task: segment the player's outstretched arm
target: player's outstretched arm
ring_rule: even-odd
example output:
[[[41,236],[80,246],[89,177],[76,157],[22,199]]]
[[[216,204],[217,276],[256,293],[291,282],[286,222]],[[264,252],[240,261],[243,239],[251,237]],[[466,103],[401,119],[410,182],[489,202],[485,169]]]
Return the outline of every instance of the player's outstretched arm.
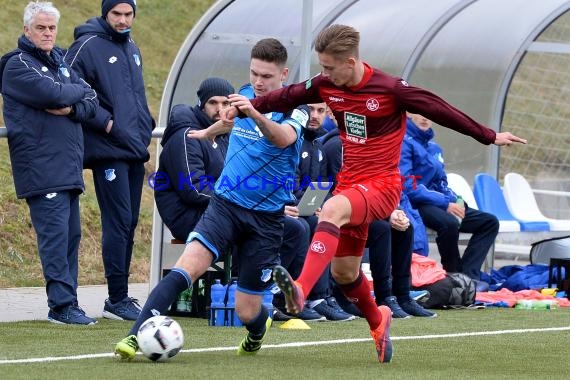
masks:
[[[518,143],[527,144],[527,140],[516,136],[509,132],[499,132],[501,133],[496,133],[496,136],[494,144],[498,146],[506,146],[510,145],[514,143]]]
[[[197,139],[204,139],[214,141],[217,136],[223,134],[229,133],[233,127],[233,121],[227,122],[222,120],[218,120],[213,124],[206,129],[198,130],[191,130],[187,132],[187,137]]]

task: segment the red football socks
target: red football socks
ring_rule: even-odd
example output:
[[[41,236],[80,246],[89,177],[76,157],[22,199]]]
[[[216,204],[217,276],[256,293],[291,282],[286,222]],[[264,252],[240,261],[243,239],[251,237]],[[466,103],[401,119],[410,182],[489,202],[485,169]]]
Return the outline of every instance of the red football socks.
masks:
[[[380,325],[382,318],[377,306],[371,295],[371,291],[370,286],[366,277],[361,270],[358,277],[352,284],[339,285],[343,293],[363,314],[369,324],[371,330],[375,330]]]
[[[302,287],[305,296],[307,296],[327,266],[332,260],[336,252],[338,245],[340,233],[340,229],[332,223],[323,221],[318,224],[309,248],[302,271],[296,282],[296,283]]]

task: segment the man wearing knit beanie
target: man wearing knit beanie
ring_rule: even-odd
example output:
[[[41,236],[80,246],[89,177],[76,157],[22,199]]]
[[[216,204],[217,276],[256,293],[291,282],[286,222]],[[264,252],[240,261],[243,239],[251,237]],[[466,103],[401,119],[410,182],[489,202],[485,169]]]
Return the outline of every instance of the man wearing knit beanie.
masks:
[[[108,12],[112,10],[115,6],[121,3],[129,4],[132,8],[133,13],[133,17],[135,17],[136,11],[136,0],[102,0],[102,18],[106,20]]]
[[[229,94],[234,93],[234,89],[230,83],[226,80],[222,78],[215,77],[211,77],[204,80],[201,84],[197,92],[199,100],[198,106],[203,110],[205,105],[210,98],[214,96],[222,96],[227,97]]]
[[[212,183],[220,177],[229,141],[228,134],[221,134],[207,140],[199,140],[186,135],[191,131],[196,132],[205,130],[220,119],[220,111],[229,107],[228,95],[234,93],[234,88],[227,80],[216,77],[209,77],[201,83],[197,92],[199,100],[198,105],[178,104],[172,108],[161,142],[162,148],[159,158],[158,172],[165,174],[165,177],[155,176],[154,197],[158,211],[164,223],[176,239],[185,241],[204,212],[213,193]],[[179,180],[181,176],[191,181],[191,186]],[[209,186],[205,180],[206,176],[211,179]]]
[[[101,244],[105,276],[108,288],[108,297],[103,306],[103,317],[118,320],[135,320],[141,311],[137,300],[128,296],[128,282],[136,227],[138,222],[145,172],[144,163],[150,159],[148,148],[155,123],[148,107],[143,76],[143,58],[130,33],[136,10],[136,0],[103,0],[101,4],[101,17],[93,17],[75,28],[74,35],[75,40],[66,53],[65,60],[96,92],[100,100],[95,117],[83,123],[84,139],[84,168],[91,169],[102,222]]]

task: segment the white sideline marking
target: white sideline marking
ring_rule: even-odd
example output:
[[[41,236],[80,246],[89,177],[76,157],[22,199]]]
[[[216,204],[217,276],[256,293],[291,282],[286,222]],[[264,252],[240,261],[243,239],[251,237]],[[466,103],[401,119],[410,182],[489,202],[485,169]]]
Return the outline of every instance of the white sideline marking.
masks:
[[[538,328],[489,331],[473,332],[411,336],[391,337],[392,341],[405,340],[428,339],[454,338],[476,336],[514,334],[540,332],[565,331],[570,331],[570,326],[565,327]],[[14,359],[0,360],[0,365],[5,364],[13,364],[36,363],[70,360],[93,359],[99,358],[114,357],[114,353],[102,353],[98,354],[90,354],[60,357],[28,358],[30,359]],[[325,341],[301,342],[278,344],[271,344],[263,345],[263,349],[272,348],[281,348],[296,347],[315,346],[339,344],[354,343],[371,341],[371,338],[360,338],[356,339],[329,340]],[[236,350],[235,346],[230,347],[218,347],[181,350],[180,353],[195,353],[208,352],[231,351]],[[138,351],[136,355],[142,355]]]

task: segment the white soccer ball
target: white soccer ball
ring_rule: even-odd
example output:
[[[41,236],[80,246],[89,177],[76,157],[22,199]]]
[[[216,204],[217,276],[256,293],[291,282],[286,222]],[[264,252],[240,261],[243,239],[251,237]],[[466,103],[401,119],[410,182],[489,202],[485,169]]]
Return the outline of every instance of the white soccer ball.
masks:
[[[153,361],[162,362],[166,361],[177,354],[183,346],[184,339],[182,330],[179,324],[173,319],[167,316],[159,315],[147,319],[140,327],[137,334],[137,341],[140,349],[144,356]]]

